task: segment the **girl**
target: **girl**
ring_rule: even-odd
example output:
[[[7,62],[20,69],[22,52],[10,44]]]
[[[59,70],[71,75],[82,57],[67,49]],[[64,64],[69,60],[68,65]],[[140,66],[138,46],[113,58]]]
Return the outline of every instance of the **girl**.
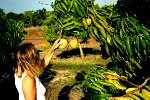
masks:
[[[47,52],[43,59],[40,59],[40,56],[37,50],[34,46],[33,44],[29,43],[25,43],[19,46],[17,53],[17,67],[15,67],[15,84],[19,94],[19,100],[45,100],[45,88],[40,81],[38,77],[42,72],[45,67],[47,67],[53,55],[55,50],[58,48],[61,43],[60,44],[59,40],[56,40],[54,44],[51,49]]]

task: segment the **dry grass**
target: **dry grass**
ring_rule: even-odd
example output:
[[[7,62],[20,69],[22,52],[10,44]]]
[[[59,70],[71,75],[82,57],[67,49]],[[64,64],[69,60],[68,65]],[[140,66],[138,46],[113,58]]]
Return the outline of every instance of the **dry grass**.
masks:
[[[89,55],[85,56],[82,60],[80,57],[73,56],[75,57],[68,58],[65,58],[61,59],[63,58],[58,58],[52,61],[53,67],[56,67],[61,66],[63,68],[72,69],[73,70],[77,69],[82,68],[82,67],[86,69],[92,67],[90,66],[100,65],[104,66],[107,65],[107,60],[105,60],[99,55]]]

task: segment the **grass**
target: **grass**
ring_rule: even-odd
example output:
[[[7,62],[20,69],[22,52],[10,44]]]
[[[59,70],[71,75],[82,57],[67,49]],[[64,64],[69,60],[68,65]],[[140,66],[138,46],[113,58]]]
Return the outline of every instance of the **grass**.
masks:
[[[56,69],[60,68],[61,69],[76,70],[82,70],[80,69],[87,71],[85,70],[89,70],[91,68],[95,67],[99,65],[104,66],[106,66],[108,62],[106,61],[108,60],[104,60],[100,55],[89,55],[85,56],[82,60],[80,57],[74,57],[76,56],[69,58],[64,58],[62,59],[60,58],[53,60],[51,64],[52,64],[52,68],[56,68]]]
[[[37,48],[39,50],[45,51],[49,49],[50,47],[51,49],[51,45],[47,43],[47,44],[44,45]]]

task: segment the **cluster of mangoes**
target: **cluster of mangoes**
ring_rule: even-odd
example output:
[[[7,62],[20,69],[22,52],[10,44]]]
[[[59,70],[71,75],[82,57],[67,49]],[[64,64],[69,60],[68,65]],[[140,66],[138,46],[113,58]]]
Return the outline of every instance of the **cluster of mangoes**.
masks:
[[[61,41],[59,42],[63,43],[58,47],[61,49],[63,49],[67,47],[68,45],[68,43],[70,47],[74,49],[78,47],[78,40],[75,38],[70,39],[69,41],[66,39],[63,38],[59,40]]]

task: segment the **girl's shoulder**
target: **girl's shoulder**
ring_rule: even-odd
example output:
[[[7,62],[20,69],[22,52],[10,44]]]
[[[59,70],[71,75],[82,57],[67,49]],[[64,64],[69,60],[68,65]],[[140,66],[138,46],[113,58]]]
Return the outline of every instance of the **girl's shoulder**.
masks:
[[[24,74],[22,75],[23,81],[24,82],[26,83],[35,82],[35,78],[33,78],[26,74]]]
[[[29,89],[36,88],[36,82],[35,78],[32,78],[27,75],[25,75],[22,81],[22,86],[24,91],[24,89],[28,89],[31,88]]]

